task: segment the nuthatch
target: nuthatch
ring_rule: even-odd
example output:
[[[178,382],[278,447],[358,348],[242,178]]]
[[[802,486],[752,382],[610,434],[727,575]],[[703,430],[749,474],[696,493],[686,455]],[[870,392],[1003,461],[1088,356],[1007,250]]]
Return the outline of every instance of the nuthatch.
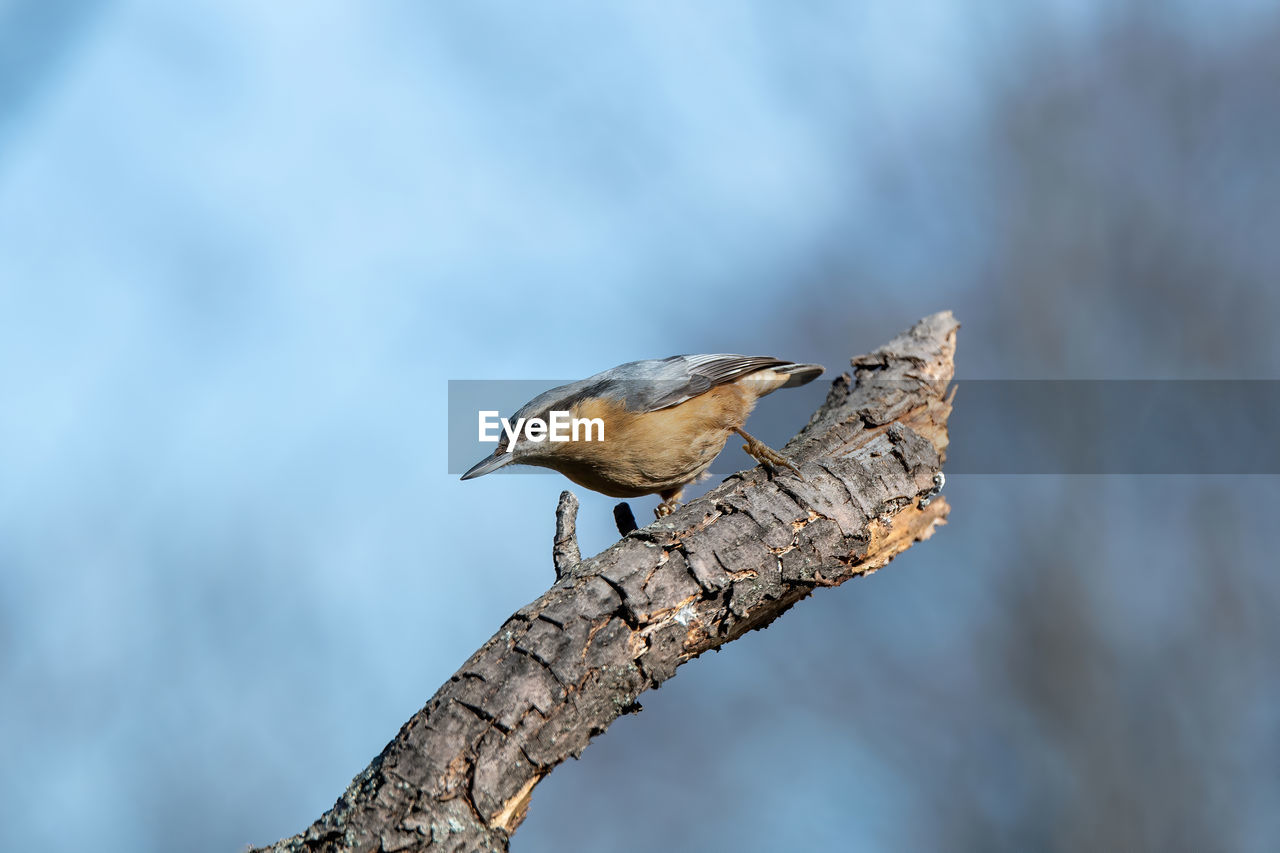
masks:
[[[579,381],[551,389],[523,405],[509,423],[517,424],[515,440],[509,434],[501,436],[496,450],[461,476],[465,480],[481,476],[511,463],[551,467],[583,487],[614,497],[627,498],[657,493],[663,500],[654,513],[660,518],[670,514],[678,504],[684,487],[698,479],[722,450],[731,432],[745,439],[744,451],[763,463],[798,471],[787,459],[741,429],[758,399],[779,388],[797,387],[811,381],[825,370],[819,365],[793,363],[770,357],[751,357],[729,354],[702,354],[627,363]],[[592,430],[572,441],[522,440],[518,434],[520,419],[545,421],[554,412],[568,412],[571,419],[601,419],[603,440],[592,441]]]

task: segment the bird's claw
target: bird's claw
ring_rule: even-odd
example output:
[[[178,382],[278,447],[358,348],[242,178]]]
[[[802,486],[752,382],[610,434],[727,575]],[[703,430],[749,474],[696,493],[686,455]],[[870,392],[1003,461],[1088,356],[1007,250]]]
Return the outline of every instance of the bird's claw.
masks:
[[[656,519],[661,519],[673,513],[678,505],[679,501],[663,501],[654,510]]]
[[[807,481],[799,469],[784,456],[753,437],[739,431],[739,434],[745,438],[747,443],[743,447],[743,451],[761,463],[775,469],[785,467],[795,474],[802,481]]]

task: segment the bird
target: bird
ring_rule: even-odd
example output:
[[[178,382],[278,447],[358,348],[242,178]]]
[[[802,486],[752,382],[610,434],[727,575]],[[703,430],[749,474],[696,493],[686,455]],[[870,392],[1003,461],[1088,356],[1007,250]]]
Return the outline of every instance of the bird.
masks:
[[[785,468],[804,478],[790,461],[742,429],[757,400],[777,389],[802,386],[825,372],[822,365],[796,363],[772,357],[731,354],[688,354],[626,363],[578,381],[553,388],[526,402],[507,423],[494,451],[460,476],[463,481],[482,476],[512,463],[552,468],[582,487],[619,499],[656,494],[662,499],[654,513],[659,520],[675,510],[687,485],[701,478],[733,433],[745,439],[744,451],[775,470]],[[521,423],[554,418],[557,412],[588,424],[585,434],[572,433],[573,440],[521,439]],[[592,424],[597,418],[601,428],[593,434]]]

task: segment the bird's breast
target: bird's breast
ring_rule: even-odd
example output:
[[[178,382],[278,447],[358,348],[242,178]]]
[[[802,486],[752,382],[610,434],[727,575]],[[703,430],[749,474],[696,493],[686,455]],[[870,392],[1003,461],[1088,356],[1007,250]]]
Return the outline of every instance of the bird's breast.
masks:
[[[557,470],[584,487],[615,497],[635,497],[665,490],[687,483],[701,475],[721,451],[732,429],[743,426],[755,401],[755,394],[730,382],[670,408],[644,413],[629,412],[620,402],[598,398],[580,402],[571,409],[572,417],[603,421],[603,440],[579,440],[546,445],[545,454],[536,463]]]

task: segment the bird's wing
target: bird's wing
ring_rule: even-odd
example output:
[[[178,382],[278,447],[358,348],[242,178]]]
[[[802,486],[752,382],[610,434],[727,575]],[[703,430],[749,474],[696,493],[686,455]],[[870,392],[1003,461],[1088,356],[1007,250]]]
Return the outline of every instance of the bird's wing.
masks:
[[[513,418],[546,417],[550,410],[568,410],[584,400],[598,398],[618,400],[632,413],[645,413],[672,407],[707,392],[713,388],[759,370],[776,367],[806,369],[803,382],[821,373],[821,368],[813,365],[800,365],[777,358],[731,354],[697,354],[626,363],[585,379],[550,389],[522,406]]]
[[[658,361],[635,363],[636,368],[643,364],[644,369],[635,371],[638,375],[634,380],[618,377],[623,384],[625,405],[632,412],[650,412],[672,407],[702,394],[719,385],[725,384],[758,370],[789,364],[785,361],[770,357],[755,357],[732,354],[701,354],[676,356]]]

